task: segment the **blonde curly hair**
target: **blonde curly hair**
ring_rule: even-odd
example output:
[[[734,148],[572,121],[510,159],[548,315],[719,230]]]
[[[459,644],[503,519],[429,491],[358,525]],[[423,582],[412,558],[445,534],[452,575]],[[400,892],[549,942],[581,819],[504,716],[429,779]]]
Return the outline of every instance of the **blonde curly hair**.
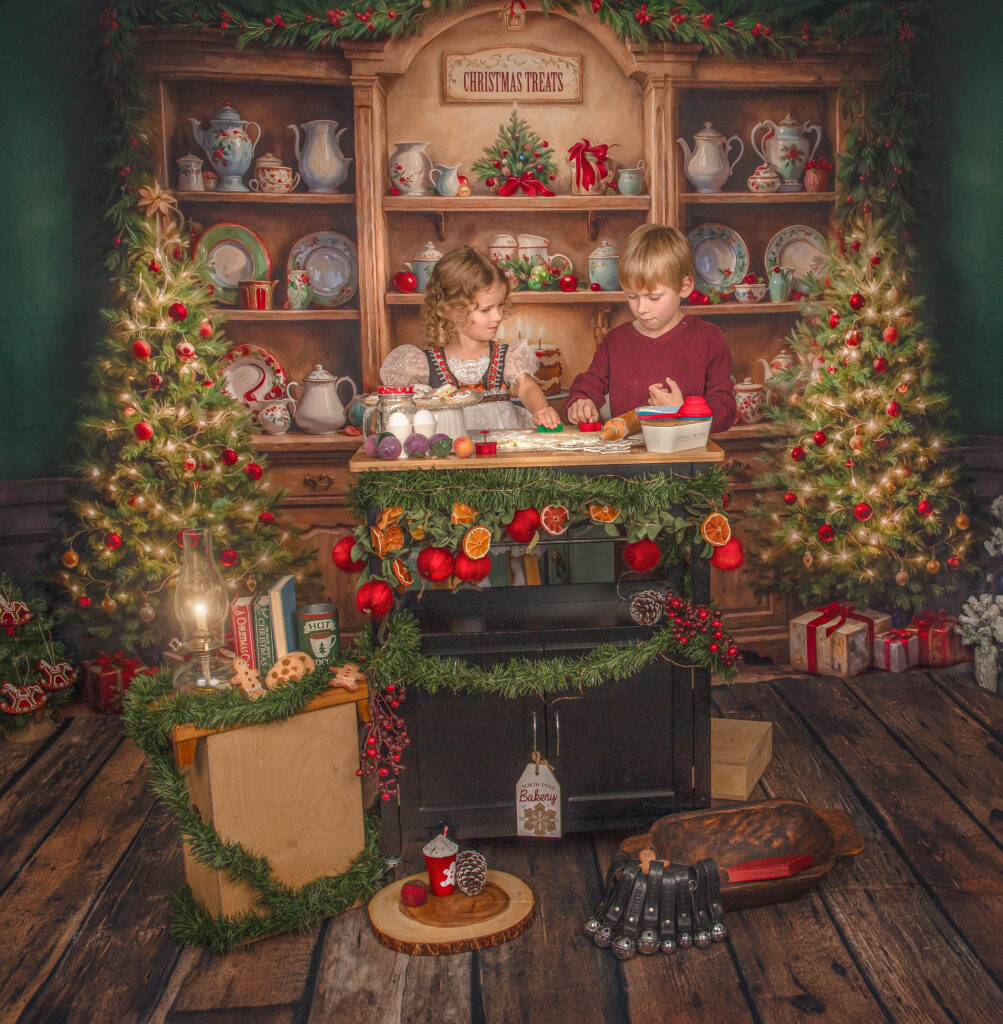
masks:
[[[422,324],[426,340],[429,346],[442,348],[456,338],[457,330],[471,310],[475,308],[477,294],[500,284],[504,285],[506,302],[509,294],[509,282],[503,271],[484,254],[470,246],[464,246],[448,252],[438,261],[426,285],[422,315]]]

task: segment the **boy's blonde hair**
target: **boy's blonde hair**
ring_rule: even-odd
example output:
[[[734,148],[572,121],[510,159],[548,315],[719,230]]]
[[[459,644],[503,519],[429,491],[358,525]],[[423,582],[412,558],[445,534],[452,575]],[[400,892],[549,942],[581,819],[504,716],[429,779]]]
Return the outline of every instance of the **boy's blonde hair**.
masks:
[[[438,261],[426,285],[422,321],[427,342],[434,347],[443,347],[456,337],[457,323],[475,307],[477,293],[493,288],[497,284],[504,284],[506,301],[509,293],[509,282],[503,271],[484,254],[469,245],[449,251]]]
[[[649,289],[659,285],[666,286],[678,291],[682,286],[684,278],[694,276],[693,252],[685,236],[673,227],[649,222],[632,232],[624,246],[618,265],[618,275],[622,287],[631,291]]]

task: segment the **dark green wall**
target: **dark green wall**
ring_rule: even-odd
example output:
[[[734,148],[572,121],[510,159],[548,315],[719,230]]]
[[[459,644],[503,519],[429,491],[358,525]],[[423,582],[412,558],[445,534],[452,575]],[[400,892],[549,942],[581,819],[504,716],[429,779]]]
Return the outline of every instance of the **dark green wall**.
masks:
[[[0,350],[4,372],[0,378],[0,479],[23,479],[61,474],[76,412],[73,403],[87,385],[82,364],[100,336],[99,308],[107,303],[102,263],[108,232],[99,219],[103,181],[91,141],[101,124],[101,104],[92,77],[90,52],[94,7],[86,0],[50,0],[45,4],[19,4],[7,10],[0,48],[0,94],[4,99],[4,195],[0,207]],[[928,95],[922,171],[926,187],[922,202],[920,289],[943,356],[942,365],[967,432],[1003,435],[1003,360],[997,324],[1003,302],[1003,268],[998,257],[1003,207],[1000,196],[1003,161],[1003,77],[994,22],[995,0],[958,0],[937,6],[938,30],[920,60],[921,87]]]

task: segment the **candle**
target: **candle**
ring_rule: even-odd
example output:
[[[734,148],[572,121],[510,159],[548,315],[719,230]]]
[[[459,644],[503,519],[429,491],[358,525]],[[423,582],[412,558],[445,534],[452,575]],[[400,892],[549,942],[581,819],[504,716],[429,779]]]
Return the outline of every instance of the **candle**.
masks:
[[[522,330],[522,326],[521,317],[517,319],[516,326],[517,340],[523,337]]]
[[[207,619],[207,610],[205,605],[201,603],[195,603],[192,608],[196,632],[208,632]]]
[[[537,347],[541,346],[543,335],[543,329],[541,324],[538,331],[537,342]]]

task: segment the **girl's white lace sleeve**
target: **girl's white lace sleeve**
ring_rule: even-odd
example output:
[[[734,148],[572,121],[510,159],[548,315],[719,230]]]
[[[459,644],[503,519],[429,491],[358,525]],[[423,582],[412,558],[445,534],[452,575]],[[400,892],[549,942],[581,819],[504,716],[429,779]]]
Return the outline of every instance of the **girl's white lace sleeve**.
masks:
[[[394,386],[425,384],[429,382],[428,362],[423,350],[413,345],[405,344],[397,347],[389,353],[380,368],[380,378],[383,385]]]
[[[535,348],[528,339],[524,338],[517,341],[510,345],[507,351],[503,371],[503,379],[510,388],[514,381],[524,373],[534,376],[538,368],[538,361]]]

